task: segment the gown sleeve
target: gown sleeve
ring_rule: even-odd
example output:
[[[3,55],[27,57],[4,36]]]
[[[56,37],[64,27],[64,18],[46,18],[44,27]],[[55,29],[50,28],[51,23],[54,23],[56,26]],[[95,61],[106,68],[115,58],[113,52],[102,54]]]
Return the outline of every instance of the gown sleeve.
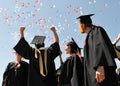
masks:
[[[51,44],[49,48],[48,47],[48,52],[52,58],[52,59],[56,59],[54,58],[57,57],[60,53],[60,48],[58,42],[54,42],[56,43]]]
[[[26,59],[29,59],[32,53],[31,53],[33,50],[31,46],[30,48],[30,46],[27,41],[26,41],[24,37],[23,38],[22,37],[14,48],[15,51],[19,54]]]
[[[94,39],[94,47],[93,45],[94,51],[94,59],[95,57],[94,61],[95,59],[94,64],[95,62],[94,67],[95,68],[99,66],[107,66],[105,67],[111,66],[115,66],[116,67],[115,61],[114,58],[116,58],[116,54],[114,50],[113,46],[108,36],[105,31],[102,27],[97,28],[99,29],[96,28],[94,35],[95,39],[94,37],[95,41]]]

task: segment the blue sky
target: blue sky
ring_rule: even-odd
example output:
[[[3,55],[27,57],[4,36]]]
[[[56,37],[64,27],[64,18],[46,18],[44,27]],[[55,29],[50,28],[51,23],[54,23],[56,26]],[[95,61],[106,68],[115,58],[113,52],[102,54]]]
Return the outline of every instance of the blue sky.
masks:
[[[60,43],[61,49],[63,53],[62,56],[63,60],[65,60],[67,56],[65,53],[64,49],[65,45],[66,42],[71,40],[71,36],[72,37],[76,40],[77,44],[82,48],[84,44],[85,34],[83,34],[79,33],[78,26],[76,18],[81,15],[94,13],[96,15],[92,16],[93,22],[94,24],[102,26],[106,30],[112,42],[114,40],[120,32],[120,0],[9,0],[3,1],[5,0],[0,0],[0,27],[1,25],[0,32],[0,40],[1,38],[0,47],[0,74],[0,84],[1,84],[3,73],[8,63],[9,62],[14,60],[15,56],[12,49],[18,41],[19,39],[19,27],[22,26],[26,26],[25,35],[26,40],[30,43],[32,39],[35,35],[45,35],[46,37],[45,44],[46,42],[46,47],[50,45],[52,42],[53,35],[49,28],[51,25],[55,25],[60,39]],[[56,67],[59,67],[59,58],[55,59]],[[120,67],[120,63],[117,59],[116,62],[119,68]],[[120,42],[117,44],[120,45]]]

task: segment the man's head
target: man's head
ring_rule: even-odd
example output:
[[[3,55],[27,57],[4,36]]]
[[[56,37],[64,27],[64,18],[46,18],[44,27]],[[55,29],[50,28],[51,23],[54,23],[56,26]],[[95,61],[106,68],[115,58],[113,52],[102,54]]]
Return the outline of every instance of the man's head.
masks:
[[[85,33],[86,26],[87,27],[91,27],[92,25],[92,21],[90,17],[94,15],[95,14],[91,14],[87,15],[84,15],[80,16],[76,19],[78,19],[79,28],[81,33]]]
[[[18,53],[14,50],[13,52],[15,55],[16,56],[15,61],[20,62],[22,61],[23,57]]]
[[[31,44],[35,44],[35,47],[38,49],[42,47],[44,47],[45,43],[44,45],[44,41],[46,37],[44,36],[35,36],[32,41]]]
[[[35,47],[38,49],[45,46],[45,44],[43,43],[41,44],[35,44]]]

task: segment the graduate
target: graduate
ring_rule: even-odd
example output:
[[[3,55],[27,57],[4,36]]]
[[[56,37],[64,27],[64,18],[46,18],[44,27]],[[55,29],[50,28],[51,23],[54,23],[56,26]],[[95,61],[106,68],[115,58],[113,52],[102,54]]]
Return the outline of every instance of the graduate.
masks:
[[[116,68],[116,64],[114,58],[116,58],[117,57],[111,41],[110,40],[105,30],[100,26],[96,26],[92,24],[91,16],[95,15],[94,14],[90,14],[88,15],[81,15],[81,16],[76,19],[78,19],[79,29],[81,33],[86,33],[87,36],[86,37],[84,49],[84,85],[87,86],[118,86],[118,82],[116,72],[115,73]]]
[[[60,51],[59,42],[59,40],[55,27],[53,26],[50,28],[53,33],[54,37],[54,43],[52,43],[49,47],[45,48],[41,48],[45,46],[44,45],[45,36],[35,36],[35,37],[32,41],[32,42],[30,43],[35,44],[35,48],[32,48],[25,39],[24,37],[24,33],[25,27],[21,27],[20,30],[20,39],[16,46],[14,48],[17,52],[24,57],[26,58],[24,59],[28,59],[30,63],[28,64],[30,64],[29,71],[29,76],[28,80],[29,78],[28,86],[57,86],[56,74],[55,67],[54,59],[59,55]]]
[[[69,41],[71,42],[68,42],[65,49],[67,55],[68,54],[69,54],[69,58],[68,56],[65,62],[63,62],[63,64],[61,66],[59,72],[60,70],[59,82],[59,86],[83,86],[83,82],[84,78],[83,79],[84,75],[84,72],[82,71],[84,71],[82,62],[80,58],[82,58],[77,55],[77,53],[79,48],[78,47],[74,41]]]
[[[3,77],[2,86],[27,86],[28,78],[28,63],[22,60],[22,56],[20,55],[16,52],[15,53],[16,57],[15,61],[9,62],[5,71],[3,75]]]

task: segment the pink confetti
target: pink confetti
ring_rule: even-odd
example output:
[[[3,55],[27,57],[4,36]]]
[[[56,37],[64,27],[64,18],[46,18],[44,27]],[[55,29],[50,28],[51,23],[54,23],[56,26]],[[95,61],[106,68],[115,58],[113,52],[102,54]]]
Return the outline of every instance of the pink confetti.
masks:
[[[100,10],[100,12],[103,12],[103,10]]]
[[[66,45],[67,43],[67,41],[65,39],[63,42],[63,45]]]
[[[71,14],[71,12],[68,12],[68,14]]]
[[[23,7],[25,7],[24,1],[21,5]]]
[[[76,8],[74,10],[75,13],[78,13],[78,10],[80,9]]]
[[[68,9],[72,7],[72,5],[68,5],[67,7]]]
[[[38,3],[40,1],[38,0],[34,0],[35,3]]]
[[[66,24],[67,27],[69,27],[69,24]]]
[[[36,15],[37,14],[32,14],[32,17],[35,17]]]
[[[20,17],[20,14],[16,15],[19,17]]]
[[[16,52],[13,48],[12,50],[12,53],[15,54],[16,54]]]
[[[104,6],[105,7],[109,6],[105,3]]]
[[[30,5],[30,2],[26,3],[29,5]]]
[[[24,10],[23,12],[22,10],[22,14],[25,14]]]

